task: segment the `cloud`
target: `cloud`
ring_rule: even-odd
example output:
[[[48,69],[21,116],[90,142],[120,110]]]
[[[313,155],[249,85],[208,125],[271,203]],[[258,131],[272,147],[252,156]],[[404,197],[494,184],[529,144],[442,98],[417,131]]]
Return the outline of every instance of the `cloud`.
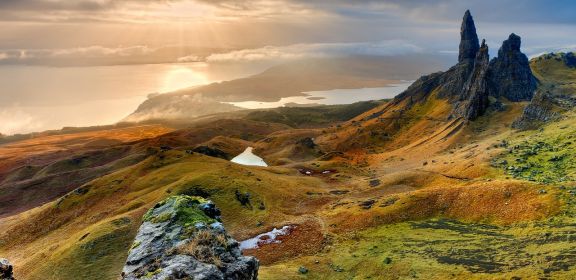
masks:
[[[574,52],[576,49],[576,44],[572,44],[574,45],[555,46],[537,47],[527,48],[526,51],[530,59],[538,57],[542,55],[547,54],[553,52],[557,53],[560,52],[566,53],[569,52]]]
[[[93,61],[106,61],[110,59],[118,59],[136,57],[141,57],[153,54],[158,49],[145,46],[135,46],[111,48],[100,46],[89,46],[85,47],[60,49],[27,49],[5,50],[0,50],[0,64],[29,64],[52,65],[57,65],[63,62],[70,61],[77,61],[80,65],[82,61],[90,60]]]
[[[576,3],[570,0],[543,1],[539,0],[527,0],[523,1],[511,0],[473,0],[469,1],[453,0],[359,0],[352,1],[343,0],[194,0],[198,2],[215,6],[224,9],[235,11],[252,11],[261,9],[267,4],[298,6],[302,9],[321,11],[345,17],[364,19],[374,17],[408,18],[419,21],[434,20],[451,20],[455,14],[460,15],[467,9],[471,9],[473,13],[484,15],[488,20],[502,22],[530,22],[553,23],[576,23],[576,18],[573,13]]]
[[[135,46],[114,48],[110,48],[99,46],[89,46],[91,47],[86,47],[66,49],[59,49],[48,52],[49,56],[56,57],[99,57],[120,56],[124,56],[143,55],[148,54],[154,51],[155,49],[144,46]]]
[[[327,43],[305,44],[299,44],[284,46],[268,46],[260,48],[238,50],[225,53],[212,54],[206,58],[206,62],[212,63],[225,62],[243,62],[273,60],[285,60],[315,57],[347,56],[354,55],[386,56],[403,54],[421,52],[422,48],[406,42],[398,40],[388,40],[390,41],[353,43]]]
[[[204,60],[204,58],[200,56],[196,55],[187,55],[189,56],[179,57],[177,60],[177,62],[183,63],[194,62],[200,62]]]
[[[42,122],[35,118],[30,114],[24,111],[23,109],[16,105],[10,107],[0,108],[0,133],[7,135],[10,135],[18,133],[27,133],[37,131],[42,127]]]
[[[193,0],[0,0],[0,21],[29,22],[106,22],[125,23],[137,21],[141,21],[143,14],[149,14],[154,15],[154,12],[178,3],[190,2]],[[148,20],[152,17],[147,17]]]

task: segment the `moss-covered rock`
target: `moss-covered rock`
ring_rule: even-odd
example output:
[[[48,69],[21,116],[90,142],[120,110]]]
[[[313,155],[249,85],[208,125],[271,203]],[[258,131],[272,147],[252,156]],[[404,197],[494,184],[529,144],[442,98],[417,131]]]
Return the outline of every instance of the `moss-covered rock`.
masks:
[[[136,237],[123,270],[123,279],[180,279],[187,277],[194,279],[256,279],[258,268],[258,260],[252,257],[246,257],[242,256],[237,242],[228,235],[220,222],[220,212],[211,201],[196,196],[179,195],[168,198],[158,203],[144,215],[142,224]]]

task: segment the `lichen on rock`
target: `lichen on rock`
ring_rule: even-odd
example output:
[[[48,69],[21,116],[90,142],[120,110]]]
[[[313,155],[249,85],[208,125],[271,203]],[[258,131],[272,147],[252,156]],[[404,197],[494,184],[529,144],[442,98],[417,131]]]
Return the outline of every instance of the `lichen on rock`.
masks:
[[[236,279],[240,280],[257,278],[259,262],[253,257],[242,256],[239,247],[239,243],[227,234],[220,220],[220,212],[211,201],[198,197],[182,195],[170,197],[157,204],[144,215],[142,224],[134,241],[122,273],[124,280],[143,279]]]

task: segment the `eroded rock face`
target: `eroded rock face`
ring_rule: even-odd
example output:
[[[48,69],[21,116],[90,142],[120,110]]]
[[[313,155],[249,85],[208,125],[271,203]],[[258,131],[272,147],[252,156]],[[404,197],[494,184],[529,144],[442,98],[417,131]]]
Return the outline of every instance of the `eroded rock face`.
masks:
[[[521,41],[519,36],[512,34],[503,44],[499,51],[498,57],[489,62],[488,46],[483,41],[481,47],[478,42],[478,38],[474,21],[469,11],[465,12],[461,28],[461,37],[458,63],[445,72],[441,72],[421,77],[403,93],[397,96],[393,102],[398,104],[404,101],[407,105],[406,110],[418,102],[424,102],[435,92],[437,97],[448,100],[452,104],[453,110],[449,117],[463,118],[467,120],[473,120],[484,114],[492,104],[496,107],[502,107],[498,98],[503,97],[513,101],[530,100],[537,86],[537,82],[531,71],[527,57],[520,51]]]
[[[542,124],[554,120],[558,119],[560,115],[554,108],[555,101],[551,94],[547,92],[538,92],[534,97],[529,105],[525,108],[521,117],[515,121],[512,125],[513,128],[524,130],[532,129],[536,128]]]
[[[10,262],[6,259],[0,258],[0,280],[13,280],[15,279],[13,276],[13,267]]]
[[[493,89],[493,95],[496,97],[504,97],[511,101],[528,101],[532,99],[537,86],[537,82],[531,71],[527,56],[520,51],[521,43],[521,38],[513,33],[504,41],[498,53],[498,57],[493,59],[490,63],[490,84]]]
[[[180,279],[213,280],[224,279],[247,280],[257,279],[259,263],[256,258],[242,256],[239,247],[239,243],[228,235],[219,219],[220,212],[213,203],[200,197],[180,195],[171,197],[159,203],[147,212],[130,251],[122,273],[124,279],[128,280],[141,279]]]
[[[477,54],[474,64],[474,68],[467,82],[464,87],[464,93],[461,99],[455,107],[454,112],[457,116],[472,120],[482,115],[489,106],[489,100],[488,98],[490,93],[486,77],[489,66],[489,58],[488,47],[483,39],[481,47]]]
[[[458,61],[463,62],[467,60],[474,60],[476,57],[476,55],[480,48],[479,40],[477,35],[474,21],[471,15],[469,10],[467,10],[464,15],[460,33],[461,37],[459,48],[459,56]]]

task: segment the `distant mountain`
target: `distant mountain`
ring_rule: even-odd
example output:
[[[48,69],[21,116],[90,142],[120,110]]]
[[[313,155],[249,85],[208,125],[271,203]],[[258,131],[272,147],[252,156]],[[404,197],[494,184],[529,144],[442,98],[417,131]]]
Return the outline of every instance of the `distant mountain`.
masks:
[[[513,126],[520,129],[533,129],[560,118],[567,112],[576,107],[576,97],[575,93],[576,87],[576,56],[572,53],[550,53],[536,58],[531,61],[531,66],[541,85],[531,102],[524,110],[522,116],[515,122]]]
[[[446,64],[447,59],[442,56],[416,55],[392,57],[368,57],[362,56],[338,58],[311,59],[283,64],[271,68],[259,74],[250,77],[181,90],[171,93],[153,96],[140,105],[136,111],[122,121],[137,122],[158,119],[170,120],[179,119],[188,119],[208,114],[238,110],[239,108],[222,102],[259,101],[278,101],[283,97],[298,96],[307,91],[375,87],[381,87],[396,83],[400,80],[413,80],[423,73],[440,69]]]
[[[458,133],[470,121],[475,120],[489,112],[502,111],[506,103],[517,103],[531,100],[538,85],[537,80],[532,73],[527,57],[520,50],[521,41],[519,36],[512,33],[500,48],[498,57],[489,60],[488,47],[484,41],[479,42],[474,21],[470,12],[466,11],[461,25],[458,63],[444,72],[438,72],[423,76],[417,80],[405,91],[397,96],[391,101],[356,118],[354,123],[350,123],[335,131],[319,137],[319,141],[337,149],[347,149],[357,147],[390,145],[402,146],[419,137],[427,137],[434,134],[441,129],[450,135]]]

